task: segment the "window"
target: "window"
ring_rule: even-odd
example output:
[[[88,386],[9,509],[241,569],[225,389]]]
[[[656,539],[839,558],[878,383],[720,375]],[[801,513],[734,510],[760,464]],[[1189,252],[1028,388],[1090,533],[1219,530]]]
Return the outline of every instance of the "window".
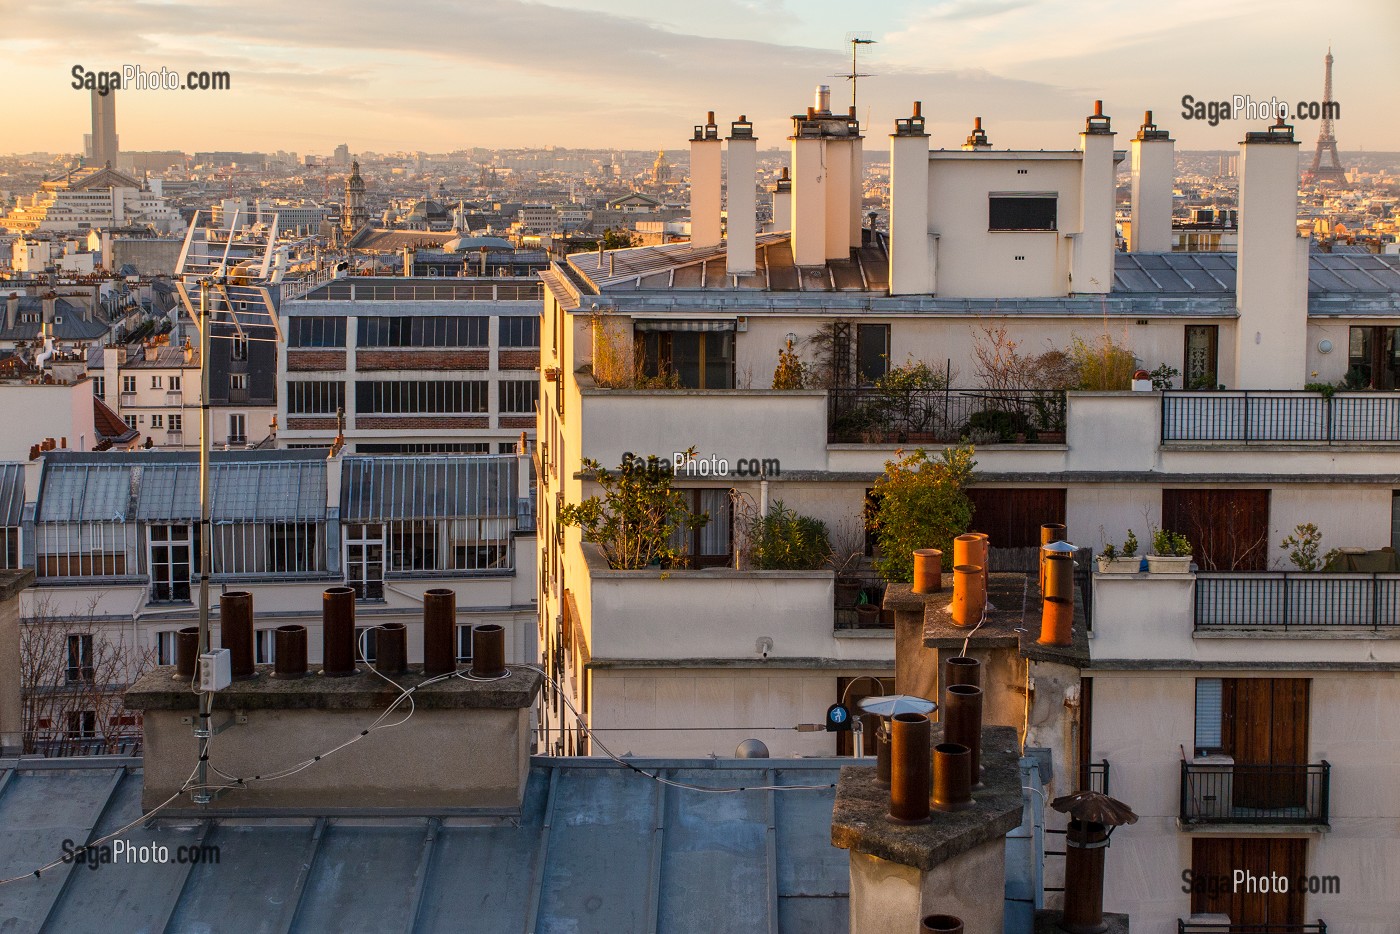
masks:
[[[151,594],[152,601],[187,601],[191,600],[192,540],[190,525],[179,525],[152,524],[148,529]]]
[[[156,429],[164,428],[163,421],[163,416],[160,414],[153,414],[151,417],[151,428]]]
[[[255,634],[255,664],[275,664],[275,629],[256,629]]]
[[[682,388],[716,389],[734,389],[734,358],[735,336],[733,331],[642,331],[643,363],[644,376],[661,377],[675,373]]]
[[[274,573],[300,573],[318,569],[320,565],[318,546],[318,524],[307,522],[282,522],[267,524],[266,529],[267,571]]]
[[[169,390],[172,392],[179,392],[182,388],[182,377],[179,375],[172,375],[169,380]]]
[[[344,407],[344,381],[288,381],[287,386],[288,414],[297,415],[324,414],[334,414]]]
[[[500,317],[499,322],[499,346],[506,348],[537,348],[539,344],[540,322],[539,317]]]
[[[692,531],[680,530],[673,539],[673,544],[685,551],[687,567],[722,567],[731,564],[733,559],[732,537],[731,533],[732,513],[731,491],[727,489],[688,489],[679,491],[686,496],[688,509],[694,514],[707,514],[709,519],[703,527]]]
[[[1057,197],[1053,194],[1018,194],[1014,193],[1000,194],[994,193],[989,196],[989,230],[1037,230],[1052,231],[1057,229]]]
[[[1184,351],[1183,384],[1182,388],[1187,389],[1208,390],[1217,388],[1218,382],[1218,325],[1188,325],[1185,329],[1185,347]]]
[[[100,398],[105,397],[105,376],[95,376],[91,378],[94,395]]]
[[[358,414],[451,414],[487,412],[487,381],[456,381],[436,380],[432,381],[360,381],[356,383],[356,406]]]
[[[136,377],[133,375],[122,376],[122,393],[136,393]]]
[[[245,335],[236,335],[231,339],[230,350],[230,359],[234,361],[246,361],[248,358],[248,337]]]
[[[246,415],[242,413],[229,414],[228,421],[228,443],[233,444],[247,444]]]
[[[1198,678],[1196,682],[1195,723],[1195,756],[1217,755],[1223,752],[1222,709],[1222,690],[1223,680],[1219,678]]]
[[[20,528],[12,526],[0,527],[0,569],[10,570],[19,569],[22,565],[20,550]]]
[[[384,557],[383,524],[349,524],[346,528],[345,561],[346,583],[355,590],[357,600],[383,599]]]
[[[1391,548],[1400,552],[1400,491],[1392,491],[1391,540]]]
[[[92,710],[68,712],[66,722],[67,736],[71,739],[92,739],[97,737],[97,714]]]
[[[1351,327],[1349,335],[1349,369],[1347,375],[1347,384],[1378,390],[1392,390],[1400,386],[1400,328],[1390,327]]]
[[[231,373],[229,377],[230,379],[230,389],[236,391],[246,391],[248,387],[248,375],[245,373]]]
[[[136,415],[128,414],[122,416],[124,423],[131,429],[136,429],[138,426]]]
[[[534,414],[539,395],[539,382],[532,380],[503,380],[498,383],[499,393],[499,412],[504,413],[515,413]]]
[[[156,660],[158,665],[167,666],[175,665],[177,661],[177,651],[176,646],[177,630],[165,630],[156,632],[157,640]]]
[[[93,658],[93,634],[70,634],[67,638],[67,655],[66,680],[71,683],[92,681],[94,677]]]
[[[322,316],[290,317],[287,322],[289,347],[302,348],[344,347],[346,342],[346,319],[342,317]]]
[[[151,388],[158,390],[163,388],[162,377],[159,375],[153,375],[151,378]]]
[[[472,661],[473,639],[473,625],[459,625],[457,629],[457,662],[468,663]]]
[[[355,634],[356,639],[355,654],[356,660],[363,661],[371,664],[377,661],[377,627],[355,627]]]
[[[168,416],[168,429],[172,432],[178,432],[182,430],[182,415],[176,414],[172,414]]]
[[[460,347],[483,348],[489,344],[489,318],[481,316],[423,316],[401,317],[359,317],[357,341],[359,347]]]
[[[889,326],[882,324],[860,324],[857,328],[857,379],[859,384],[864,386],[872,384],[886,374],[889,368]]]

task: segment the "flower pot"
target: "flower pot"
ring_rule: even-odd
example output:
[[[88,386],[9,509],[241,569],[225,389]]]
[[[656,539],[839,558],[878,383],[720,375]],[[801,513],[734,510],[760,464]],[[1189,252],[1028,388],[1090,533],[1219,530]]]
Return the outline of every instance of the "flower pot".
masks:
[[[1100,555],[1098,559],[1100,573],[1107,574],[1133,574],[1139,571],[1142,559],[1136,556],[1130,557],[1121,557],[1105,558]]]
[[[857,622],[858,627],[863,628],[874,628],[879,626],[880,620],[880,609],[876,604],[860,604],[856,606]]]
[[[1147,558],[1149,573],[1169,573],[1182,574],[1189,573],[1192,560],[1192,556],[1165,556],[1149,554]]]
[[[844,607],[855,606],[862,586],[859,579],[842,577],[836,579],[835,590],[835,601],[837,606]]]
[[[1039,442],[1049,444],[1061,444],[1065,443],[1066,435],[1064,431],[1039,431],[1037,437]]]

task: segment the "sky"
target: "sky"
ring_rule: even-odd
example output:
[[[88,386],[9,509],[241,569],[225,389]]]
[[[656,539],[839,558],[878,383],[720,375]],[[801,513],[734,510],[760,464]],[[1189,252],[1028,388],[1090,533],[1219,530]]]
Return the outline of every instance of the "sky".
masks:
[[[6,92],[0,152],[78,152],[89,126],[89,92],[74,89],[72,70],[227,70],[228,91],[129,91],[118,97],[117,121],[122,149],[248,150],[325,154],[344,141],[353,152],[446,151],[474,147],[682,148],[709,109],[723,128],[743,114],[753,121],[762,148],[785,146],[792,114],[806,110],[817,84],[829,82],[837,109],[850,104],[849,57],[848,34],[867,33],[877,43],[863,48],[858,108],[874,149],[915,99],[922,101],[934,147],[959,147],[978,114],[995,147],[1071,148],[1095,98],[1102,98],[1124,145],[1148,108],[1184,149],[1233,148],[1248,127],[1238,120],[1209,124],[1182,117],[1182,98],[1320,101],[1327,44],[1335,54],[1334,97],[1342,107],[1335,131],[1342,150],[1400,151],[1400,2],[1396,0],[640,0],[394,0],[186,2],[182,0],[0,0],[0,83]],[[1306,146],[1317,138],[1317,120],[1295,120]]]

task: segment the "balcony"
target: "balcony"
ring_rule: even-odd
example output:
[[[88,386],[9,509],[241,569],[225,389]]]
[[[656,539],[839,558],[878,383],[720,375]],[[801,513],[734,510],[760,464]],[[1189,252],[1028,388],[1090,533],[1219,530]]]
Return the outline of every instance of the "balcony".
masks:
[[[828,399],[828,439],[830,443],[926,443],[951,444],[967,438],[978,444],[1015,443],[1019,442],[1061,444],[1065,441],[1067,398],[1063,390],[988,390],[984,389],[902,390],[868,388],[831,390]]]
[[[1400,574],[1380,573],[1204,572],[1197,574],[1193,624],[1196,632],[1239,629],[1304,630],[1342,632],[1347,631],[1400,632]]]
[[[1330,397],[1317,393],[1294,391],[1224,391],[1220,392],[1165,392],[1161,394],[1161,441],[1166,442],[1230,442],[1244,444],[1315,444],[1334,445],[1400,443],[1400,393],[1339,393]]]
[[[1216,825],[1286,826],[1295,827],[1301,825],[1323,827],[1329,826],[1330,764],[1326,762],[1302,765],[1236,765],[1223,756],[1219,762],[1181,762],[1180,817],[1182,828]]]
[[[1203,922],[1178,920],[1178,934],[1327,934],[1327,925],[1323,921],[1295,924],[1280,923],[1246,924]]]

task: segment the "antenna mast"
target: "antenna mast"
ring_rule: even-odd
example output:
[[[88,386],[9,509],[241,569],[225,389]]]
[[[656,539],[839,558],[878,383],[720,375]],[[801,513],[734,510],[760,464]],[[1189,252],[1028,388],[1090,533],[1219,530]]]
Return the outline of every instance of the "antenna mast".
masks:
[[[832,75],[829,77],[842,77],[851,82],[852,98],[852,108],[857,105],[857,89],[858,79],[862,77],[873,77],[877,75],[866,73],[860,73],[858,69],[858,48],[863,45],[871,45],[877,42],[871,38],[871,33],[867,31],[860,32],[848,32],[845,41],[851,48],[851,68],[849,73]]]

